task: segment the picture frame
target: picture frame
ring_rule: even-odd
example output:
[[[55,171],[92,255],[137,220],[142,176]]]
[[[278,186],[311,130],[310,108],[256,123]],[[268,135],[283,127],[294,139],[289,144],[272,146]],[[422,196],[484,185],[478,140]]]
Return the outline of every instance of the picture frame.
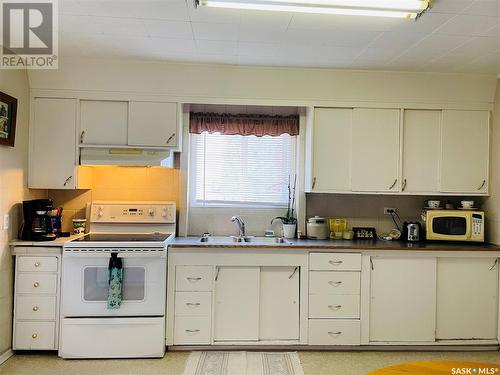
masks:
[[[15,143],[16,122],[17,114],[17,99],[13,97],[2,92],[0,92],[0,145],[14,147]]]

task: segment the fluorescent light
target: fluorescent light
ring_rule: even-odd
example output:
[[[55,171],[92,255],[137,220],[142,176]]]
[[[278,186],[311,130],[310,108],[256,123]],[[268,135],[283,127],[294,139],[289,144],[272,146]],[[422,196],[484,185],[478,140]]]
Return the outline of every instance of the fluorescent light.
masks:
[[[428,8],[429,4],[429,0],[197,0],[197,4],[203,6],[225,8],[276,11],[291,12],[314,13],[346,15],[371,16],[405,18],[417,18],[417,16]]]

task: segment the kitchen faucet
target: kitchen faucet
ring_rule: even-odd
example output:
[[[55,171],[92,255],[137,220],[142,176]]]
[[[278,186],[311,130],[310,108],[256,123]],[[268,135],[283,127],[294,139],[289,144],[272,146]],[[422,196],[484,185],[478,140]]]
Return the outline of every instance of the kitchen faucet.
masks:
[[[239,231],[239,236],[240,238],[244,238],[245,236],[245,225],[242,219],[238,216],[233,216],[231,219],[231,221],[236,223],[238,227]]]

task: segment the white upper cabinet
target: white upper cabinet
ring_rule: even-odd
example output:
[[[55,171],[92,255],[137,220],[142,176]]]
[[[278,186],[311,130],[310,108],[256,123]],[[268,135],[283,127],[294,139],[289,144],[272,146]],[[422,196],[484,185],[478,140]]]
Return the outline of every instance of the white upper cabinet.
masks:
[[[435,342],[436,312],[436,258],[413,258],[409,257],[397,258],[372,257],[371,286],[369,336],[370,342]]]
[[[489,131],[489,111],[470,111],[444,110],[442,116],[442,134],[441,191],[447,193],[484,194],[488,192]]]
[[[403,177],[401,189],[403,192],[414,193],[435,193],[439,191],[439,167],[441,140],[440,138],[441,114],[441,110],[404,110],[403,133],[403,154],[402,158],[403,168]]]
[[[353,112],[352,151],[352,190],[363,192],[397,192],[399,188],[398,174],[400,149],[399,144],[399,129],[400,109],[371,109],[355,108]]]
[[[498,322],[498,266],[495,258],[440,258],[437,264],[437,328],[436,333],[437,339],[449,340],[470,339],[496,339],[498,332],[497,328]]]
[[[73,99],[60,99],[36,98],[33,102],[34,106],[30,126],[29,184],[29,188],[43,188],[74,189],[76,185],[75,167],[76,145],[76,127],[77,101]]]
[[[352,128],[352,118],[353,110],[342,108],[316,108],[314,116],[313,143],[312,149],[313,155],[313,179],[312,190],[322,192],[351,191],[351,150]]]
[[[159,102],[141,102],[134,101],[130,102],[128,130],[128,144],[132,146],[176,147],[178,144],[178,128],[177,103]]]
[[[127,145],[128,109],[128,102],[124,101],[110,101],[82,100],[80,104],[80,143],[89,145]]]

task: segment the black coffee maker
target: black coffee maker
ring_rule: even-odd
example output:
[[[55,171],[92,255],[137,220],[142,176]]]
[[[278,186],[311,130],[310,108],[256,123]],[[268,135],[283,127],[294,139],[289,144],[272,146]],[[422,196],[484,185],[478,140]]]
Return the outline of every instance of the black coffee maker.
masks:
[[[22,229],[21,240],[37,241],[48,241],[56,239],[56,236],[53,232],[52,218],[53,202],[49,199],[37,199],[35,200],[23,201],[23,209],[24,223]]]

